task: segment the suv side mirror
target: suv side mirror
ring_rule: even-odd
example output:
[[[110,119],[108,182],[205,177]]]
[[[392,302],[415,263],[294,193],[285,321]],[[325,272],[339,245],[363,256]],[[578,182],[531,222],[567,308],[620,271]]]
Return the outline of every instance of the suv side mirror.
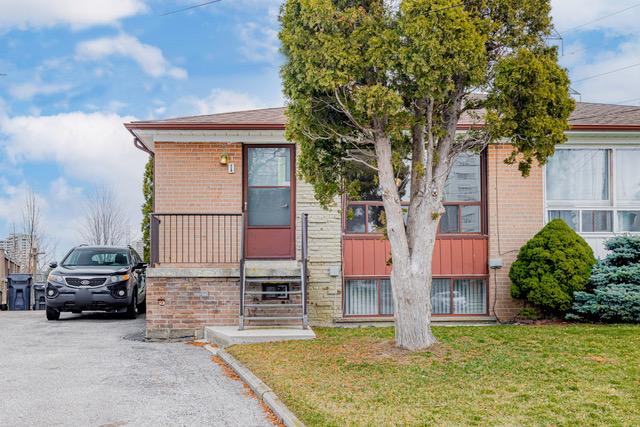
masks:
[[[146,263],[140,262],[136,264],[133,269],[136,270],[144,270],[146,269],[148,265]]]
[[[55,261],[49,263],[49,267],[52,269],[55,269],[58,265],[59,264]]]

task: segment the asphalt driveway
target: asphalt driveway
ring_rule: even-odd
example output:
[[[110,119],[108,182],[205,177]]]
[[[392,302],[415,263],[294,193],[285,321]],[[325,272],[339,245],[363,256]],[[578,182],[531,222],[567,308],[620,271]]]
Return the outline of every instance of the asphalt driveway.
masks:
[[[0,312],[0,425],[7,426],[194,426],[200,425],[229,426],[256,426],[271,425],[257,400],[249,396],[240,382],[228,378],[212,360],[209,351],[183,343],[150,343],[142,341],[144,319],[128,320],[109,314],[63,314],[61,322],[47,322],[44,311],[32,312]]]

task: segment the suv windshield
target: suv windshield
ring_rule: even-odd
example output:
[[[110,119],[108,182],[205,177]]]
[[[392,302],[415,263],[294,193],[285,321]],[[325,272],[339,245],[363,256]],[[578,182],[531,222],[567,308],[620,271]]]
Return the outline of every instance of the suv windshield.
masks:
[[[125,266],[129,265],[129,257],[127,249],[76,248],[63,260],[62,265],[65,266]]]

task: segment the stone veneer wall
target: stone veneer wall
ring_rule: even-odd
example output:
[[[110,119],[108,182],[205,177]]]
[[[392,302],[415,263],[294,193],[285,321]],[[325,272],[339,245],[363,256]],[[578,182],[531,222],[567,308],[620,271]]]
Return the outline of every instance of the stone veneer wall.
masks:
[[[308,213],[309,248],[308,253],[309,260],[308,265],[310,275],[309,286],[308,308],[309,320],[312,325],[324,325],[333,323],[333,321],[342,317],[342,245],[341,208],[340,199],[336,198],[335,204],[327,209],[323,209],[315,198],[313,189],[311,185],[298,178],[296,195],[297,213],[296,238],[297,258],[301,260],[301,217],[302,213]],[[334,268],[338,276],[331,276],[330,268]]]
[[[511,145],[491,145],[488,149],[488,201],[489,223],[489,259],[503,259],[503,268],[490,271],[489,287],[490,291],[490,313],[502,321],[508,321],[517,315],[522,306],[521,302],[512,299],[510,295],[511,282],[508,276],[510,267],[517,255],[520,248],[544,226],[543,174],[541,167],[533,166],[529,177],[523,178],[516,165],[506,165],[503,160],[508,157],[512,150]]]

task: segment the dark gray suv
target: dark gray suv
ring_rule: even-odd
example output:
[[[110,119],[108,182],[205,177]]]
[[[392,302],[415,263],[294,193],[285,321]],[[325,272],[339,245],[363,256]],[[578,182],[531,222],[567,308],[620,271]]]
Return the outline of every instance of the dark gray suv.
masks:
[[[48,320],[59,320],[61,312],[101,311],[126,313],[127,318],[134,318],[146,309],[146,265],[132,247],[113,247],[81,245],[72,249],[59,264],[54,262],[49,266],[53,269],[48,276],[46,291],[46,314]]]

